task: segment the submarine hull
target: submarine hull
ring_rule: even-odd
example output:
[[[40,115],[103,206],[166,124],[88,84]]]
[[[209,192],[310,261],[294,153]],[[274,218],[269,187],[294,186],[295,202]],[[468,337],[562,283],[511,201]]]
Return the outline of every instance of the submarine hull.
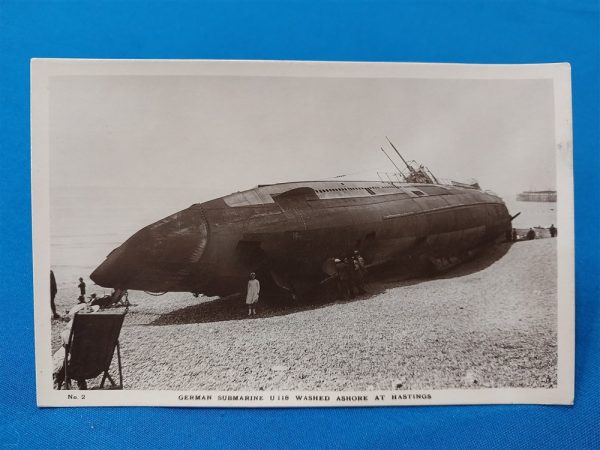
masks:
[[[319,284],[330,276],[325,268],[331,258],[343,258],[358,249],[370,268],[400,259],[425,258],[442,260],[462,255],[484,244],[504,237],[511,228],[509,213],[503,201],[495,195],[478,190],[444,185],[367,182],[299,182],[262,186],[195,205],[142,229],[112,253],[90,276],[100,286],[157,292],[178,291],[222,296],[243,291],[246,286],[249,272],[253,271],[285,290],[300,291]]]

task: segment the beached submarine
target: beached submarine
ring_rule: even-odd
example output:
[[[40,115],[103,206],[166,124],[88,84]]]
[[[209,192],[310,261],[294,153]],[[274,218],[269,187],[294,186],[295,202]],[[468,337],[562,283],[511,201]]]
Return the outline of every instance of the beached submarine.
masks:
[[[407,164],[409,171],[401,181],[319,181],[291,182],[259,186],[192,206],[147,226],[137,232],[112,252],[90,276],[95,283],[104,287],[161,293],[173,291],[222,296],[245,291],[249,272],[256,272],[261,282],[298,295],[332,278],[335,273],[334,258],[342,258],[358,250],[370,269],[396,261],[412,262],[427,260],[438,265],[461,258],[476,249],[504,238],[511,229],[511,217],[502,199],[492,193],[480,190],[478,184],[440,183],[427,168]]]

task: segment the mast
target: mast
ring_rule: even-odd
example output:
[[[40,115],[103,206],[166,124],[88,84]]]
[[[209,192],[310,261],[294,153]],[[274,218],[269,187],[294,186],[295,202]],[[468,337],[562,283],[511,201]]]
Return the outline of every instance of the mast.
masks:
[[[409,170],[411,174],[414,174],[416,172],[414,168],[410,165],[407,162],[388,137],[386,135],[386,138],[392,147],[404,163],[407,167]]]
[[[407,182],[438,184],[438,181],[428,168],[427,168],[422,165],[415,169],[415,167],[407,162],[402,155],[388,137],[386,136],[387,140],[392,147],[396,153],[406,166],[409,171],[409,175],[405,176],[404,177]]]
[[[399,168],[390,157],[381,146],[380,148],[382,151],[394,166],[398,171],[399,172],[401,173],[401,170]]]

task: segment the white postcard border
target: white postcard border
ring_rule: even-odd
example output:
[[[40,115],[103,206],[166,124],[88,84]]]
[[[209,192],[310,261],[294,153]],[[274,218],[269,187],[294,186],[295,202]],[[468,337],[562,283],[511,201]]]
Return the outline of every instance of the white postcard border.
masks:
[[[31,65],[31,167],[34,300],[37,398],[38,406],[158,406],[247,407],[358,406],[481,404],[572,404],[574,396],[575,323],[573,158],[570,65],[566,63],[531,65],[478,65],[456,64],[325,62],[273,61],[112,60],[33,59]],[[557,189],[558,193],[557,224],[561,232],[557,242],[558,276],[557,340],[558,350],[557,387],[552,389],[489,388],[398,391],[260,391],[256,392],[123,390],[55,391],[52,385],[51,320],[51,313],[48,300],[50,259],[49,180],[49,81],[52,76],[70,76],[161,75],[185,75],[329,77],[417,78],[428,79],[552,79],[554,84],[555,106],[555,146],[557,166]],[[242,396],[248,399],[231,399],[227,396]],[[352,397],[366,397],[354,401]],[[308,398],[298,400],[298,395]]]

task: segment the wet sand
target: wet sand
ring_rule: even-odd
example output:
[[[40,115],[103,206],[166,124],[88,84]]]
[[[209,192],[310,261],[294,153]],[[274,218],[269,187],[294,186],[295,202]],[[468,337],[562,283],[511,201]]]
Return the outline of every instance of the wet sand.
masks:
[[[476,259],[434,278],[400,281],[390,279],[368,283],[369,294],[341,303],[324,297],[313,302],[284,307],[260,304],[258,317],[247,318],[243,300],[238,297],[222,299],[195,298],[190,294],[167,294],[158,298],[139,292],[131,292],[130,299],[136,306],[130,308],[120,337],[125,389],[270,390],[304,389],[309,390],[429,389],[475,387],[556,387],[557,328],[556,239],[543,239],[513,244],[500,244]],[[73,304],[71,292],[59,292],[57,303],[60,313]],[[53,321],[53,352],[59,345],[58,334],[65,323]]]

